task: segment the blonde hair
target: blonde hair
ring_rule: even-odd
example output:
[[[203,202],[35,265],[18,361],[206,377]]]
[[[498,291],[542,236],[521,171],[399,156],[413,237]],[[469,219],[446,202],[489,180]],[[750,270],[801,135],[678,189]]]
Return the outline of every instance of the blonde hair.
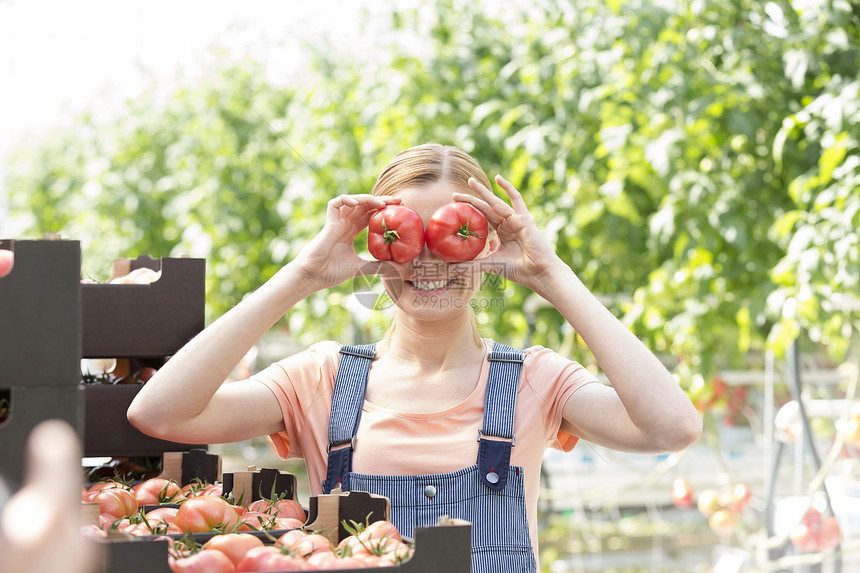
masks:
[[[449,182],[458,188],[462,193],[475,194],[467,183],[470,177],[474,178],[488,189],[492,189],[489,179],[476,160],[459,148],[432,143],[427,143],[407,149],[397,154],[382,171],[370,194],[378,196],[392,195],[403,189],[423,186],[441,181]],[[470,311],[470,318],[475,342],[480,347],[483,343],[478,331],[475,313]],[[386,344],[390,342],[397,324],[393,321],[384,338]]]

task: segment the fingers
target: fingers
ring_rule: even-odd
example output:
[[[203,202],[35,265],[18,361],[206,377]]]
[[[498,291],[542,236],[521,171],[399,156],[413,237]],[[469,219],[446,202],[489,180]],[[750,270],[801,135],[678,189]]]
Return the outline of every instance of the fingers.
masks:
[[[80,536],[80,524],[76,521],[74,509],[80,504],[80,462],[82,453],[77,434],[68,423],[57,420],[50,420],[37,425],[31,433],[27,445],[27,483],[8,501],[0,518],[0,530],[4,539],[4,570],[11,573],[58,570],[83,573],[96,570],[94,547]]]
[[[527,210],[525,203],[520,192],[508,181],[499,174],[495,175],[495,181],[500,187],[504,189],[511,201],[513,208],[517,211],[523,211]]]
[[[369,219],[372,212],[381,208],[389,204],[399,204],[403,199],[395,196],[375,196],[367,194],[343,194],[331,199],[328,203],[326,220],[333,223],[339,220],[343,220],[353,215],[363,218]]]
[[[482,212],[492,227],[498,229],[505,220],[514,214],[514,210],[509,205],[499,198],[494,195],[475,179],[470,178],[469,181],[470,186],[479,196],[455,192],[453,197],[455,201],[468,202]]]
[[[497,215],[503,219],[508,217],[514,214],[514,209],[479,182],[475,178],[470,178],[468,182],[473,191],[477,193],[480,198],[484,200]]]
[[[81,449],[77,435],[68,423],[58,420],[48,420],[37,425],[33,430],[28,440],[28,457],[27,480],[33,482],[46,479],[54,484],[54,490],[65,488],[66,492],[78,493],[78,489],[80,485],[80,477],[76,467],[80,465]]]
[[[401,202],[403,198],[396,196],[377,196],[366,194],[341,194],[328,202],[329,209],[339,209],[343,207],[363,207],[371,209],[378,209],[383,207],[388,204],[396,204]]]

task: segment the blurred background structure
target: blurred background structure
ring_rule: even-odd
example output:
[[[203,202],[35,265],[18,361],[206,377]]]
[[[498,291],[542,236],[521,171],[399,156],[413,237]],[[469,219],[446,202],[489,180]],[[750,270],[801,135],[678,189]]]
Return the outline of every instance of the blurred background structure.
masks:
[[[368,192],[379,171],[397,151],[428,140],[456,145],[473,154],[490,174],[501,173],[522,191],[535,218],[574,270],[665,362],[706,418],[706,436],[690,451],[670,456],[627,456],[581,443],[570,456],[547,455],[542,536],[545,571],[850,571],[858,562],[860,535],[860,410],[855,405],[858,353],[856,339],[860,285],[860,5],[849,0],[615,0],[278,2],[273,0],[187,2],[0,0],[0,238],[37,238],[49,232],[81,240],[86,276],[105,281],[115,257],[190,255],[207,259],[207,319],[217,317],[289,261],[321,225],[326,201],[336,194]],[[356,282],[313,296],[293,310],[259,345],[252,370],[324,338],[360,343],[380,336],[389,317],[378,283]],[[483,334],[516,345],[543,344],[596,369],[587,349],[556,313],[517,285],[489,280],[475,305]],[[229,463],[301,468],[271,458],[264,441],[217,447]]]

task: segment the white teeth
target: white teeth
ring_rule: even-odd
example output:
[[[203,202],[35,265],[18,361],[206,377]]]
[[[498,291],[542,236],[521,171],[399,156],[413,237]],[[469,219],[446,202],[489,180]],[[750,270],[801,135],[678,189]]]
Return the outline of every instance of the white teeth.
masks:
[[[412,286],[418,290],[425,291],[430,291],[434,290],[441,289],[448,285],[449,281],[423,281],[419,282],[412,282]]]

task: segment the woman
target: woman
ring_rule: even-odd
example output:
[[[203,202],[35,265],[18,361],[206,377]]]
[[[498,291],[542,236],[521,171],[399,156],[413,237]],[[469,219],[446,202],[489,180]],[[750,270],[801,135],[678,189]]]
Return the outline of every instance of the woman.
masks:
[[[418,525],[432,525],[442,513],[473,522],[473,571],[536,571],[537,548],[536,513],[541,459],[547,446],[570,450],[579,438],[615,449],[636,452],[666,452],[684,449],[699,439],[703,422],[694,407],[658,359],[589,292],[534,224],[520,192],[498,175],[495,182],[508,194],[510,205],[490,192],[490,182],[474,159],[458,149],[429,143],[399,153],[383,171],[370,195],[342,195],[328,202],[325,227],[295,258],[259,289],[193,339],[146,384],[127,412],[132,423],[148,435],[189,443],[233,442],[268,434],[280,456],[305,458],[313,495],[339,486],[381,493],[392,499],[392,520],[406,536]],[[321,342],[266,369],[248,380],[221,385],[250,347],[294,305],[313,293],[369,272],[379,273],[397,308],[393,328],[379,344],[346,348],[335,342]],[[476,261],[451,265],[424,249],[411,263],[367,262],[356,255],[352,242],[377,209],[401,203],[417,211],[426,225],[434,210],[453,201],[469,202],[485,214],[493,230]],[[581,366],[539,345],[521,352],[478,336],[469,302],[486,270],[533,290],[554,306],[585,341],[612,385],[601,384]]]

